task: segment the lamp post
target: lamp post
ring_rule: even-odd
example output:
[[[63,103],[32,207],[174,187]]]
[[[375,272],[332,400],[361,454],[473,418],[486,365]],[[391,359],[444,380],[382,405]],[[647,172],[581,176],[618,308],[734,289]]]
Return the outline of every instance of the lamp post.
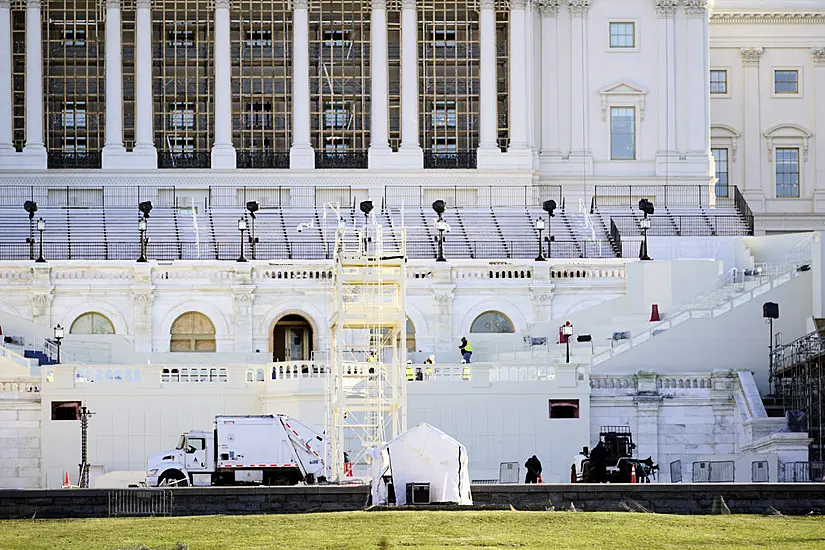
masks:
[[[34,215],[37,210],[37,206],[36,202],[32,201],[24,201],[24,210],[28,213],[29,223],[29,235],[25,242],[29,245],[30,260],[34,260],[34,248],[33,225],[33,221]]]
[[[653,203],[649,200],[645,198],[639,200],[638,209],[643,212],[644,216],[642,220],[640,220],[640,227],[643,232],[643,241],[640,250],[639,259],[647,261],[651,260],[648,254],[648,246],[647,233],[651,226],[651,221],[649,216],[652,216],[655,210]]]
[[[40,217],[37,222],[37,229],[39,233],[39,256],[36,261],[36,263],[46,263],[43,252],[43,233],[45,229],[45,221]]]
[[[538,232],[538,256],[534,259],[537,261],[545,261],[545,258],[543,252],[542,237],[542,233],[545,228],[545,221],[541,218],[537,218],[535,224],[535,226]]]
[[[145,263],[148,261],[147,256],[147,240],[146,236],[147,228],[147,219],[144,217],[140,217],[138,223],[139,234],[140,242],[140,256],[136,262]]]
[[[566,363],[570,363],[570,338],[573,333],[573,327],[570,321],[566,321],[562,328],[562,333],[565,337],[566,349]]]
[[[244,253],[244,232],[248,230],[247,221],[243,217],[238,220],[238,229],[240,233],[240,255],[237,260],[237,262],[247,262]]]
[[[547,258],[552,258],[552,252],[551,247],[554,240],[554,236],[552,234],[552,217],[554,217],[554,211],[557,207],[556,200],[550,199],[543,202],[542,206],[543,210],[548,213],[548,226],[547,224],[548,236],[546,238],[548,245]]]
[[[64,328],[59,324],[53,328],[54,333],[54,340],[56,341],[57,349],[57,364],[61,364],[61,343],[64,336]]]
[[[436,200],[432,205],[433,210],[438,216],[437,220],[434,222],[436,230],[439,232],[438,241],[438,253],[436,261],[441,262],[447,261],[446,260],[443,253],[444,233],[448,233],[450,231],[450,227],[443,218],[443,214],[446,208],[446,203],[442,200]]]
[[[250,201],[246,203],[246,207],[250,215],[251,221],[251,229],[249,239],[251,250],[251,255],[253,260],[257,259],[256,258],[256,245],[259,239],[256,237],[255,228],[256,212],[259,210],[260,206],[257,201]]]

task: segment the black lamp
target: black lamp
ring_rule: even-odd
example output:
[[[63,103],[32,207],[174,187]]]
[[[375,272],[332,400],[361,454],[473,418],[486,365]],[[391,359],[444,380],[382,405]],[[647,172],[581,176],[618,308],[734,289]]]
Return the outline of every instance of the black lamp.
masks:
[[[258,201],[250,201],[246,203],[246,208],[249,213],[251,220],[251,228],[249,238],[249,243],[250,241],[252,260],[256,259],[256,245],[260,240],[256,237],[255,228],[256,213],[260,208]]]
[[[29,246],[30,252],[30,259],[33,260],[34,258],[34,246],[35,242],[33,234],[34,229],[33,226],[33,221],[34,215],[37,210],[37,206],[36,202],[28,200],[30,201],[25,201],[23,206],[25,210],[28,214],[29,220],[29,236],[26,240],[26,242]]]
[[[774,319],[779,319],[779,307],[778,303],[770,302],[763,303],[763,318],[768,319],[770,333],[769,338],[769,389],[773,383],[774,368],[773,359],[773,344],[774,338],[773,323]]]
[[[64,328],[59,324],[53,328],[54,333],[54,338],[56,342],[57,350],[57,364],[61,364],[61,344],[64,337]]]
[[[433,209],[438,216],[437,220],[435,222],[435,226],[439,234],[438,237],[438,252],[436,261],[441,262],[445,262],[446,260],[444,256],[444,233],[449,232],[450,228],[448,224],[444,221],[443,217],[446,207],[446,203],[442,200],[436,200],[432,205]]]
[[[43,233],[45,230],[45,221],[40,217],[37,222],[37,229],[39,233],[39,256],[36,261],[36,263],[46,263],[43,252]]]
[[[143,263],[148,262],[147,255],[147,249],[148,239],[146,238],[146,234],[148,226],[147,218],[148,214],[145,213],[144,217],[139,217],[138,226],[139,231],[140,247],[140,254],[139,258],[136,262]]]
[[[240,255],[237,260],[237,262],[247,262],[244,253],[244,232],[248,230],[248,226],[245,218],[241,217],[238,221],[238,229],[240,232]]]
[[[649,216],[652,216],[655,210],[653,203],[649,200],[644,198],[639,201],[638,209],[644,213],[644,217],[640,222],[640,227],[643,232],[643,241],[640,250],[639,259],[647,261],[653,259],[648,256],[648,246],[647,233],[651,226],[651,221]]]
[[[543,202],[542,207],[544,211],[548,213],[548,223],[547,227],[548,235],[546,238],[548,245],[547,257],[550,258],[552,257],[551,248],[552,242],[554,242],[554,237],[552,234],[552,217],[555,217],[554,211],[557,207],[556,200],[550,199]]]
[[[150,213],[153,208],[151,201],[145,201],[139,203],[139,210],[143,215],[144,219],[150,217]]]

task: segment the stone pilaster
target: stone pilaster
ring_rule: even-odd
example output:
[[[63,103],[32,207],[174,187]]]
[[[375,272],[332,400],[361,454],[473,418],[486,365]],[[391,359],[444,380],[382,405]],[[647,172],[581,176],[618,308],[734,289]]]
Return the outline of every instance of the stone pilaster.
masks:
[[[825,111],[825,104],[817,99],[815,110],[815,125],[816,131],[814,137],[816,168],[814,198],[814,208],[817,213],[825,212]],[[814,66],[814,84],[815,94],[818,99],[825,97],[825,47],[810,48]]]
[[[760,110],[760,72],[759,63],[764,48],[758,47],[748,47],[740,50],[743,67],[744,105],[742,125],[743,129],[743,159],[745,170],[743,185],[743,195],[753,210],[757,212],[764,211],[766,195],[765,190],[762,186],[761,172],[762,168],[762,133],[759,125],[760,117],[756,116]]]
[[[454,337],[453,332],[453,301],[455,297],[454,292],[455,285],[433,285],[433,295],[435,319],[434,324],[434,348],[439,357],[439,362],[458,362],[450,360],[458,357],[458,351],[456,347],[455,351],[455,356],[449,354],[454,346],[453,341]]]
[[[152,352],[153,333],[152,312],[152,305],[154,297],[154,287],[150,285],[146,286],[132,286],[131,293],[133,305],[133,335],[136,352]]]
[[[253,326],[252,313],[255,287],[252,285],[232,285],[234,330],[235,346],[235,351],[250,353],[254,351],[253,346]]]

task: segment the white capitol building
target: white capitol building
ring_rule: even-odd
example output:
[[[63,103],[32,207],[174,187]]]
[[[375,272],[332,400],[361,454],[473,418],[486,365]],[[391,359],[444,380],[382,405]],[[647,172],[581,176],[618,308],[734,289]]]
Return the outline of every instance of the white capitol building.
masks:
[[[498,479],[500,464],[540,456],[546,481],[568,481],[573,454],[598,440],[601,426],[630,426],[639,457],[654,457],[666,482],[723,462],[731,479],[750,482],[758,472],[775,482],[800,464],[824,460],[815,408],[807,411],[812,433],[788,432],[782,409],[804,409],[791,355],[776,355],[771,373],[762,303],[778,302],[782,316],[773,322],[774,342],[780,347],[817,330],[824,315],[825,133],[825,3],[814,0],[664,0],[356,1],[0,0],[0,328],[0,487],[55,487],[80,461],[80,423],[69,419],[81,403],[95,413],[88,425],[91,481],[108,472],[145,470],[147,456],[172,446],[182,431],[212,428],[215,414],[286,414],[323,428],[328,421],[328,387],[336,303],[336,226],[380,232],[388,243],[405,241],[407,260],[396,283],[405,297],[395,354],[380,357],[398,369],[419,369],[431,354],[437,362],[423,380],[403,383],[407,426],[429,421],[467,446],[473,480]],[[377,346],[386,323],[378,321],[341,341],[356,362]],[[466,335],[474,350],[469,376],[460,361],[458,343]],[[567,320],[573,325],[569,360],[558,330]],[[641,199],[651,200],[656,210],[649,220],[637,207]],[[638,260],[645,232],[651,262]],[[445,200],[442,224],[430,205]],[[64,329],[58,365],[55,326]],[[367,200],[374,207],[365,218],[358,207]],[[552,198],[553,216],[542,208]]]

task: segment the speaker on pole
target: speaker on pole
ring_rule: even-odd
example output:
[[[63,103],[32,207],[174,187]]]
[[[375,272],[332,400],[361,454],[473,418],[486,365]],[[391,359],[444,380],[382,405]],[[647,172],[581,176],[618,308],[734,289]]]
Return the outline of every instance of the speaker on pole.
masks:
[[[772,302],[767,302],[763,304],[763,318],[774,319],[779,319],[779,304]]]

